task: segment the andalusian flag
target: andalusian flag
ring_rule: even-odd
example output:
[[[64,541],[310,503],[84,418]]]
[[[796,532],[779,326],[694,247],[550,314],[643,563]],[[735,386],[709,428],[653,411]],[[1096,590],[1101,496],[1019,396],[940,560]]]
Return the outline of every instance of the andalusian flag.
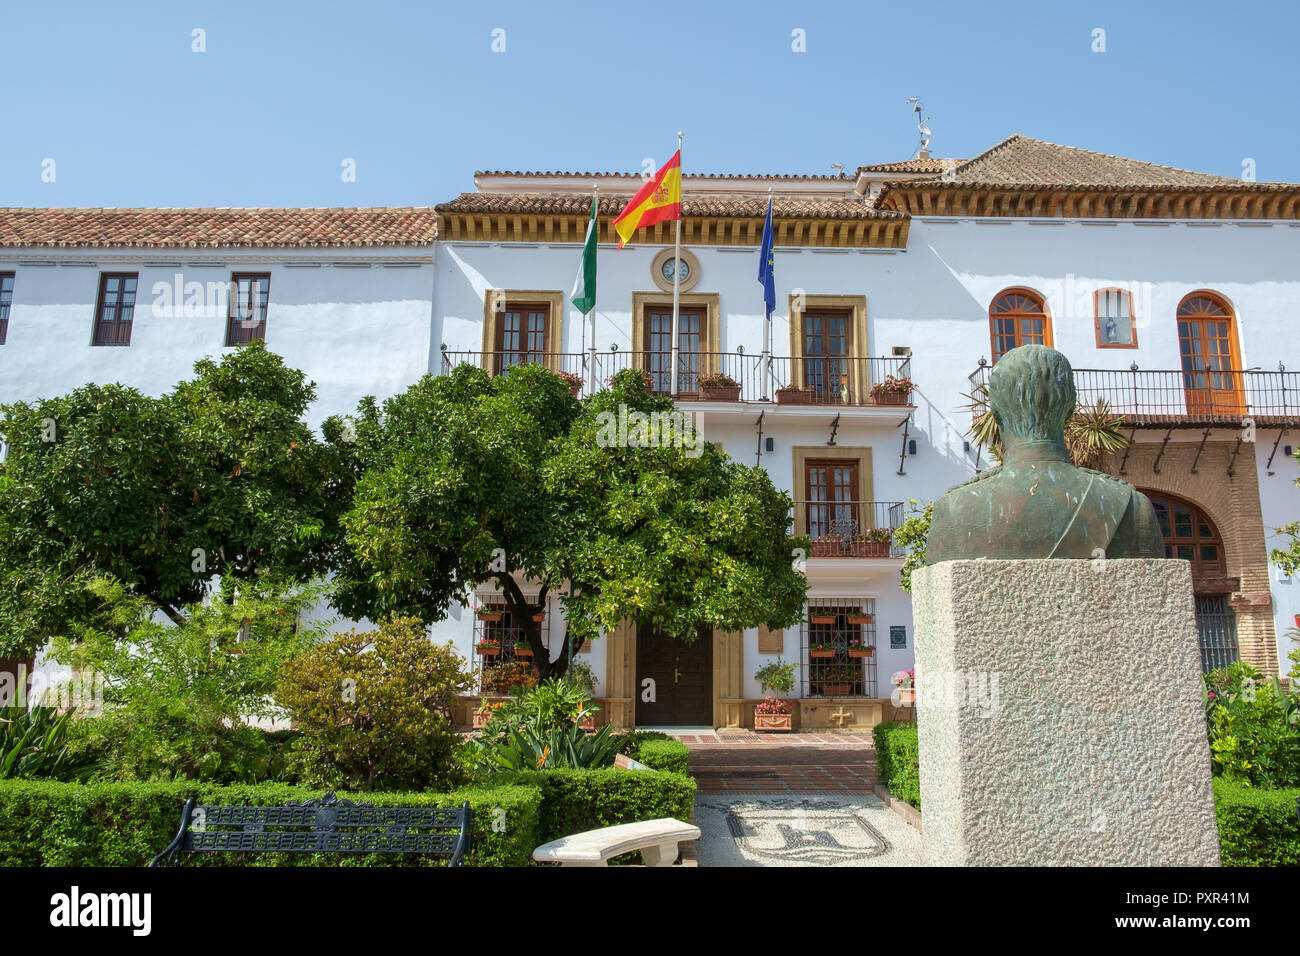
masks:
[[[594,308],[596,301],[597,247],[598,243],[598,198],[593,194],[590,218],[582,255],[571,296],[572,303],[583,315],[589,314]]]
[[[623,247],[637,229],[661,222],[681,219],[681,174],[679,149],[657,174],[640,189],[613,223],[614,228],[620,238],[619,248]]]

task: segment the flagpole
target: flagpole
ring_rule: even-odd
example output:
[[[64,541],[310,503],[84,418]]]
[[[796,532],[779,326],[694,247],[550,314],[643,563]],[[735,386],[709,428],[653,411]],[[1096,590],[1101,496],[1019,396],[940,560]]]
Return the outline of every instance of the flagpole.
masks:
[[[764,293],[764,306],[763,343],[761,361],[761,379],[763,383],[762,392],[765,401],[769,396],[769,386],[772,373],[771,352],[771,316],[766,314],[766,297]],[[773,187],[769,186],[769,211],[771,208],[773,193]]]
[[[596,354],[597,350],[596,341],[595,308],[594,300],[587,317],[591,326],[591,336],[589,377],[589,395],[594,395],[596,391]],[[595,221],[595,236],[597,255],[599,242],[598,195],[598,182],[593,187],[593,217]]]
[[[679,336],[679,291],[681,264],[680,254],[682,215],[679,209],[675,232],[672,323],[671,332],[671,356],[670,393],[675,399],[678,391]],[[678,131],[678,153],[679,183],[683,177],[681,170],[681,153],[683,142],[683,132]]]

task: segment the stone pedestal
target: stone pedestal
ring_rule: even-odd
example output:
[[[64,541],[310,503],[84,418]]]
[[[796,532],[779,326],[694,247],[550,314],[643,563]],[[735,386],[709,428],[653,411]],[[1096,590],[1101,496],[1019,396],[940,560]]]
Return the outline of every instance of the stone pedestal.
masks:
[[[913,573],[923,831],[936,862],[957,865],[1216,865],[1220,863],[1189,565],[1179,560],[991,560],[946,562]]]

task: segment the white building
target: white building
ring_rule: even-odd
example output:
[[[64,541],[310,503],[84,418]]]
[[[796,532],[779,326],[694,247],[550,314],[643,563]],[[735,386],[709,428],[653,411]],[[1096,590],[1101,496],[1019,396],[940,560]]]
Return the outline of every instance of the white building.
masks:
[[[1269,672],[1282,671],[1300,593],[1266,561],[1278,527],[1300,516],[1293,443],[1300,434],[1300,370],[1300,350],[1287,322],[1300,297],[1300,185],[1246,183],[1013,137],[969,161],[920,159],[860,168],[856,177],[685,176],[679,404],[702,414],[706,436],[743,462],[758,460],[795,500],[794,527],[816,539],[808,560],[809,622],[780,633],[717,634],[671,664],[629,626],[594,643],[589,652],[609,718],[621,723],[751,725],[757,667],[778,655],[799,662],[800,725],[861,728],[892,715],[889,675],[913,664],[911,603],[898,586],[900,559],[851,538],[898,524],[912,500],[929,501],[988,464],[967,441],[969,394],[1003,350],[1031,341],[1054,345],[1070,358],[1083,404],[1104,396],[1132,429],[1132,446],[1108,465],[1151,496],[1165,521],[1170,552],[1192,560],[1206,667],[1241,656]],[[440,206],[433,210],[0,211],[0,280],[12,298],[0,364],[0,401],[56,394],[91,380],[116,380],[158,393],[187,375],[195,359],[254,333],[318,383],[317,420],[467,360],[498,372],[519,361],[541,361],[601,384],[619,367],[644,367],[667,390],[673,224],[654,226],[617,251],[610,222],[642,180],[621,174],[481,173],[472,191]],[[177,277],[187,301],[191,282],[242,280],[242,306],[267,291],[265,311],[228,324],[224,305],[193,316],[153,306]],[[567,302],[595,184],[601,186],[599,290],[594,324]],[[774,198],[778,302],[765,363],[757,250],[769,188]],[[642,675],[682,664],[699,679],[648,711],[634,693]],[[96,346],[116,334],[113,293],[122,274],[137,276],[129,348]],[[476,620],[459,609],[432,629],[472,656]],[[889,375],[909,375],[917,385],[909,405],[888,404],[871,390]],[[740,382],[738,399],[706,396],[697,379],[715,371]],[[564,626],[553,598],[546,625],[557,654]],[[853,635],[876,648],[869,658],[846,656]],[[834,644],[833,658],[811,657],[811,643]]]

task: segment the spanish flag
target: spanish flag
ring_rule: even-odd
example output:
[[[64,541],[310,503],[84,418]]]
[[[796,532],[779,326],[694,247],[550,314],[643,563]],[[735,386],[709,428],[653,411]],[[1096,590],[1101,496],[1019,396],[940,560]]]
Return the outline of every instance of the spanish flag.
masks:
[[[679,149],[649,182],[645,184],[628,203],[624,210],[613,222],[613,227],[620,238],[619,248],[623,247],[637,229],[661,222],[681,219],[681,174]]]

